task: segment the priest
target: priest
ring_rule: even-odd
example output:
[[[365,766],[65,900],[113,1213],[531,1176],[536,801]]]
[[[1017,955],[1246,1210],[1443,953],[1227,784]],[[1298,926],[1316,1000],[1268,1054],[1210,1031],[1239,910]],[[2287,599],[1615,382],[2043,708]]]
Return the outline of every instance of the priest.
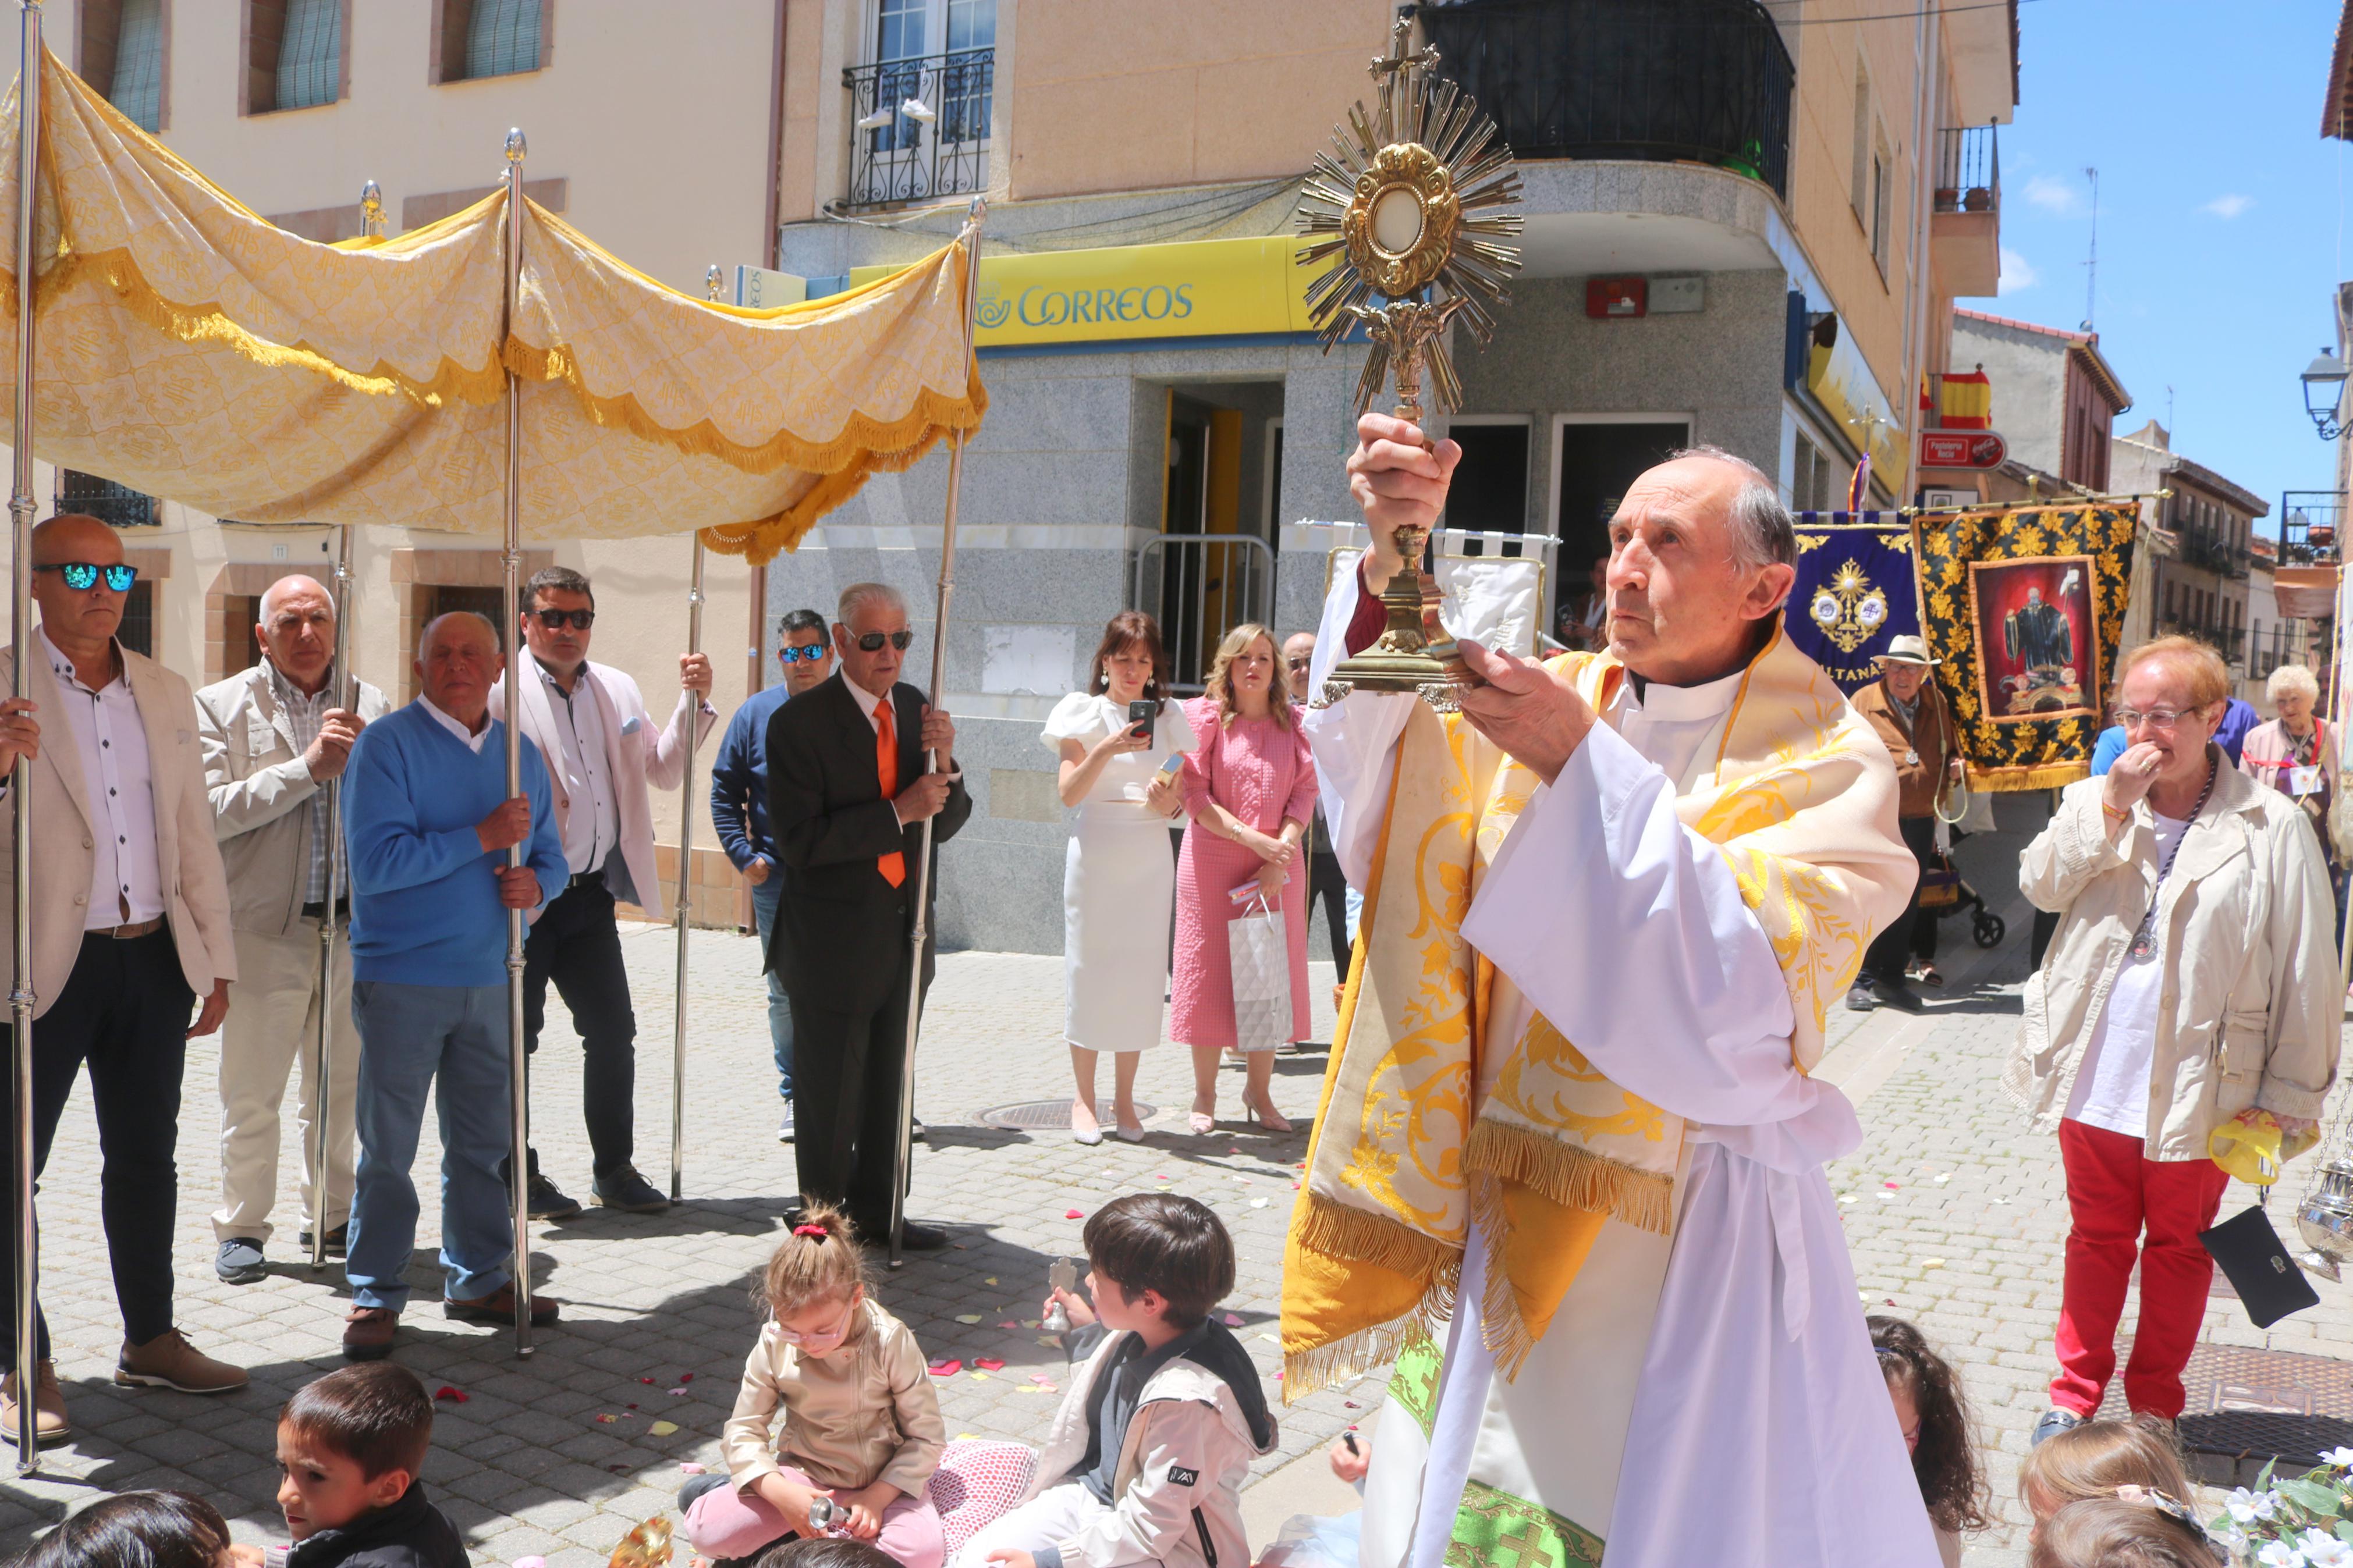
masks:
[[[1866,1329],[1824,1164],[1859,1144],[1856,1113],[1836,1089],[1807,1076],[1822,1053],[1826,1009],[1844,994],[1875,930],[1905,909],[1916,870],[1896,828],[1897,775],[1882,742],[1779,626],[1795,556],[1791,520],[1769,478],[1739,458],[1705,447],[1675,455],[1630,486],[1609,526],[1605,651],[1535,663],[1461,640],[1475,683],[1444,718],[1411,696],[1356,692],[1308,719],[1333,844],[1352,883],[1366,889],[1361,937],[1286,1254],[1282,1326],[1288,1398],[1396,1359],[1374,1444],[1363,1531],[1365,1568],[1609,1563],[1611,1568],[1936,1568],[1940,1557]],[[1399,527],[1434,527],[1459,451],[1396,418],[1366,415],[1349,470],[1374,542],[1326,601],[1314,679],[1377,636]]]

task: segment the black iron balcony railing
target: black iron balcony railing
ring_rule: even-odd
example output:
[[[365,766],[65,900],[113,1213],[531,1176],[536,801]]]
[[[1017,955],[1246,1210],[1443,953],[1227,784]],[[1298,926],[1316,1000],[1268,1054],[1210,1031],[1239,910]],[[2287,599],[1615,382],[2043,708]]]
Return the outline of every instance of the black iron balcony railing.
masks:
[[[992,109],[994,49],[976,48],[847,68],[842,79],[850,98],[850,183],[842,208],[854,209],[916,203],[986,188],[988,179],[987,154]]]
[[[2235,665],[2241,659],[2246,634],[2244,628],[2227,626],[2214,621],[2160,616],[2156,626],[2159,635],[2179,635],[2201,641],[2215,648],[2228,663]]]
[[[2249,570],[2249,552],[2228,543],[2219,536],[2202,530],[2181,531],[2179,536],[2179,559],[2187,566],[2213,573],[2222,577],[2245,577]]]
[[[1502,138],[1522,160],[1588,159],[1703,162],[1757,179],[1786,198],[1794,67],[1772,16],[1757,0],[1453,0],[1411,5],[1427,40],[1440,50],[1439,74],[1459,82],[1497,122]]]
[[[2281,501],[2282,536],[2279,559],[2284,565],[2303,565],[2335,562],[2340,559],[2338,531],[2343,523],[2346,497],[2342,491],[2284,491]]]
[[[1937,176],[1933,196],[1936,212],[1999,212],[2000,200],[1998,143],[1993,125],[1939,131]]]
[[[102,477],[63,469],[58,510],[88,514],[116,527],[156,526],[161,522],[160,506],[156,499]]]

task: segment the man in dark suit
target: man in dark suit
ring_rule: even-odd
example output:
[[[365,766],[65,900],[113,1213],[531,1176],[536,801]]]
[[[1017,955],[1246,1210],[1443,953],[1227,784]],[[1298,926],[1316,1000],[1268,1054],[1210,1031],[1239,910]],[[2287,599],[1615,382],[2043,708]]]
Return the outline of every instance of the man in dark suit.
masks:
[[[862,1235],[886,1237],[892,1208],[907,1014],[916,860],[921,823],[933,817],[934,844],[954,836],[970,815],[971,802],[953,761],[954,728],[949,714],[932,710],[919,689],[898,679],[911,638],[904,602],[893,588],[869,582],[844,590],[832,631],[840,673],[775,711],[766,732],[770,833],[782,860],[783,888],[767,963],[783,973],[796,1026],[795,1092],[798,1175],[803,1197],[843,1205]],[[945,1247],[944,1232],[910,1222],[902,1226],[902,1246],[919,1250]],[[934,973],[934,942],[926,940],[922,979],[926,988]],[[936,753],[938,771],[924,773],[925,752]]]

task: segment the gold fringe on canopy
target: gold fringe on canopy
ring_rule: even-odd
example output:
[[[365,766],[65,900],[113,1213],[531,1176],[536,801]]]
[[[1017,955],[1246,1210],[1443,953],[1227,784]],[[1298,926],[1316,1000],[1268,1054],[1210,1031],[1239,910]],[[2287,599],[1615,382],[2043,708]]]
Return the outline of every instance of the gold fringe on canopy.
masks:
[[[976,431],[987,408],[963,311],[968,258],[960,244],[846,295],[765,311],[718,306],[646,279],[538,206],[526,204],[518,310],[505,321],[505,193],[396,238],[318,245],[273,227],[130,122],[51,57],[44,57],[42,180],[35,196],[37,450],[42,458],[240,521],[399,525],[497,536],[501,530],[508,374],[522,383],[523,532],[528,539],[637,537],[702,530],[712,548],[766,562],[877,473],[904,470],[946,434]],[[13,353],[14,258],[0,258],[0,354]],[[0,167],[16,168],[14,88],[0,110]],[[0,232],[14,236],[18,190],[0,177]]]

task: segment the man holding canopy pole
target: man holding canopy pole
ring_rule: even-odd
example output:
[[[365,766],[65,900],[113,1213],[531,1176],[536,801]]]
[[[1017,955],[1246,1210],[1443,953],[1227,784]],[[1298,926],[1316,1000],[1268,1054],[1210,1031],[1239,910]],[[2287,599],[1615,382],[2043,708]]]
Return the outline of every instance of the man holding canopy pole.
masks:
[[[1779,626],[1795,552],[1790,518],[1771,479],[1734,455],[1700,447],[1651,468],[1630,486],[1610,523],[1606,652],[1535,664],[1459,639],[1470,682],[1448,718],[1412,695],[1356,690],[1307,718],[1335,851],[1366,898],[1359,950],[1285,1258],[1282,1322],[1288,1398],[1396,1357],[1366,1492],[1365,1568],[1514,1556],[1644,1567],[1933,1568],[1939,1557],[1864,1326],[1824,1164],[1860,1142],[1855,1112],[1835,1089],[1806,1075],[1822,1053],[1824,1009],[1845,991],[1873,931],[1902,910],[1915,870],[1896,828],[1897,781],[1883,745]],[[1399,419],[1366,414],[1349,471],[1374,536],[1363,570],[1337,581],[1325,607],[1316,674],[1371,642],[1401,527],[1432,528],[1461,452]]]

